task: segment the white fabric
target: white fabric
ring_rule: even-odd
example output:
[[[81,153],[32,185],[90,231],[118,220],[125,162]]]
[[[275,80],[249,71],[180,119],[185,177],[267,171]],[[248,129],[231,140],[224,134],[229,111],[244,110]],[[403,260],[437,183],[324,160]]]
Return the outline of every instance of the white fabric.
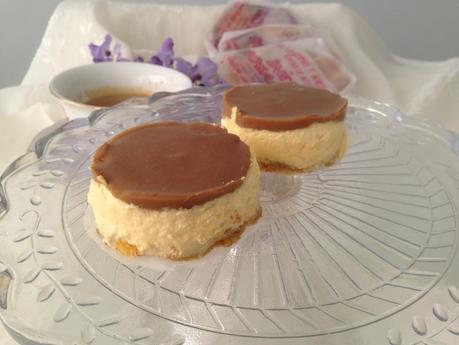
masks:
[[[151,52],[157,49],[164,38],[169,36],[174,39],[177,55],[205,54],[203,43],[206,34],[224,6],[210,6],[205,8],[194,6],[171,6],[151,4],[135,4],[100,1],[74,1],[61,2],[52,16],[41,43],[21,86],[0,90],[0,172],[27,149],[29,143],[40,130],[65,117],[64,111],[48,92],[48,83],[55,74],[70,67],[92,62],[87,46],[89,42],[100,43],[107,32],[123,45],[123,55],[128,55],[126,47],[135,52]],[[448,128],[459,131],[459,120],[457,106],[459,98],[459,58],[438,62],[426,62],[403,59],[388,52],[380,40],[365,21],[351,10],[338,4],[303,4],[289,6],[301,22],[314,24],[326,31],[334,38],[337,48],[345,63],[358,78],[353,93],[397,106],[410,115],[429,118]],[[0,327],[0,345],[14,344],[10,339]]]

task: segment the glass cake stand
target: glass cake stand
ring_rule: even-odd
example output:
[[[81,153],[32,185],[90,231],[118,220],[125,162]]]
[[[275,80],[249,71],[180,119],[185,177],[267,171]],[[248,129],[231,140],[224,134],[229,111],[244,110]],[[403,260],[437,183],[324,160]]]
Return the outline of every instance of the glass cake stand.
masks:
[[[227,248],[216,248],[203,258],[184,262],[150,261],[140,258],[126,259],[106,248],[95,239],[88,224],[86,195],[90,177],[89,164],[94,150],[117,132],[142,123],[166,120],[219,122],[221,97],[226,86],[210,89],[192,89],[175,94],[157,93],[150,101],[138,100],[125,103],[115,108],[96,112],[88,119],[75,120],[46,130],[35,140],[28,153],[13,163],[0,179],[0,318],[14,335],[33,344],[259,344],[346,345],[459,344],[459,260],[457,256],[459,166],[456,154],[459,149],[459,141],[455,134],[426,123],[407,118],[390,106],[351,96],[346,121],[349,137],[348,153],[339,163],[315,172],[296,175],[263,173],[261,196],[263,215],[257,224],[248,228],[238,242]]]

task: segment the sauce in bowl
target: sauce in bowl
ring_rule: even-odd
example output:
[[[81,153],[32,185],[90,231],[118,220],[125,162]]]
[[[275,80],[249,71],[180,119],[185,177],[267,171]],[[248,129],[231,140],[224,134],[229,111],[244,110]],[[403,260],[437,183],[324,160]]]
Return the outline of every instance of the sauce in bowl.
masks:
[[[150,95],[151,94],[143,93],[122,93],[118,94],[110,94],[104,95],[89,99],[89,100],[84,103],[86,104],[101,107],[110,107],[120,103],[128,99],[135,97],[149,97]]]
[[[120,103],[128,99],[136,97],[148,97],[153,93],[144,89],[129,88],[115,87],[105,87],[103,88],[97,89],[86,92],[88,99],[83,103],[90,105],[98,107],[110,107]]]
[[[67,117],[71,119],[86,117],[96,110],[102,108],[110,107],[131,97],[143,98],[142,104],[148,104],[148,97],[157,92],[177,92],[192,87],[192,83],[189,77],[175,70],[165,67],[146,63],[128,62],[105,62],[78,66],[61,72],[52,79],[49,86],[50,91],[60,102],[65,110]]]

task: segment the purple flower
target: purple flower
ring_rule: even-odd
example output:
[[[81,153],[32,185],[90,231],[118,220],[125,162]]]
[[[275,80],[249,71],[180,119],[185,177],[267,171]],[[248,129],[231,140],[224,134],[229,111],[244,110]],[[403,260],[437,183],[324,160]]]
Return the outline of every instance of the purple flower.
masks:
[[[214,84],[217,80],[217,71],[218,67],[216,63],[206,57],[200,57],[197,62],[193,67],[193,73],[191,77],[193,83],[200,86],[209,86]]]
[[[171,39],[170,37],[165,39],[160,48],[150,59],[150,63],[157,65],[159,65],[171,68],[173,64],[174,52],[173,48],[174,44],[172,38]]]
[[[208,58],[204,57],[199,58],[195,65],[193,65],[188,61],[180,57],[174,57],[174,61],[175,63],[174,67],[177,71],[181,72],[186,75],[192,80],[193,84],[200,86],[209,86],[215,84],[217,81],[217,64]]]
[[[114,61],[130,61],[127,59],[122,57],[121,54],[122,47],[120,43],[116,43],[113,47],[113,50],[111,50],[110,46],[112,42],[112,36],[108,34],[104,38],[103,44],[99,45],[92,43],[88,45],[92,56],[95,63],[101,62]]]
[[[175,69],[180,72],[186,75],[191,79],[193,75],[193,65],[188,61],[180,57],[176,57],[174,58],[175,64]]]
[[[162,61],[158,56],[154,55],[150,58],[149,62],[152,64],[157,65],[163,66],[161,65],[163,65]]]
[[[150,59],[150,63],[176,69],[177,71],[181,72],[189,77],[195,85],[204,86],[208,86],[213,84],[216,82],[217,66],[213,61],[205,57],[200,57],[195,65],[193,65],[188,61],[180,57],[175,57],[173,48],[174,44],[171,38],[167,38],[162,44],[159,50]]]
[[[88,46],[90,50],[91,54],[93,58],[93,62],[98,63],[96,62],[113,61],[113,55],[110,49],[110,46],[112,39],[111,35],[107,34],[104,39],[103,43],[99,46],[95,44],[91,43]],[[121,45],[120,48],[121,50]]]
[[[166,38],[156,53],[150,58],[148,62],[153,64],[175,69],[183,73],[189,77],[196,86],[208,86],[222,82],[217,78],[217,64],[208,58],[204,57],[200,57],[194,65],[188,61],[180,57],[175,57],[173,48],[174,44],[172,38]],[[88,44],[94,62],[117,61],[128,61],[130,60],[122,57],[122,47],[120,43],[115,43],[111,50],[112,36],[108,34],[104,38],[103,44],[99,45],[92,43]],[[132,61],[139,62],[145,62],[143,57],[138,56]]]

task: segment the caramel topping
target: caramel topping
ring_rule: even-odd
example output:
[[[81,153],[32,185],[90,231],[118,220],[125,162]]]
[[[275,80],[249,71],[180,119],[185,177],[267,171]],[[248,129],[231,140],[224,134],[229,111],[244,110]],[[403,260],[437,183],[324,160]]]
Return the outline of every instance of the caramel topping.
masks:
[[[239,187],[247,174],[250,164],[250,152],[248,147],[236,136],[215,125],[200,123],[187,124],[174,122],[163,122],[134,127],[119,134],[104,144],[96,151],[91,168],[94,180],[105,182],[113,196],[124,201],[147,209],[174,208],[190,208],[231,192]]]
[[[118,104],[131,98],[138,97],[149,97],[152,93],[135,93],[133,92],[131,93],[109,94],[100,96],[93,98],[89,99],[86,104],[95,106],[100,107],[110,107]]]
[[[278,131],[292,130],[306,127],[316,122],[339,121],[344,120],[347,107],[347,100],[338,95],[325,90],[306,87],[292,83],[274,83],[272,84],[258,84],[235,86],[225,93],[223,101],[223,117],[231,117],[232,110],[236,106],[236,122],[240,127]]]

